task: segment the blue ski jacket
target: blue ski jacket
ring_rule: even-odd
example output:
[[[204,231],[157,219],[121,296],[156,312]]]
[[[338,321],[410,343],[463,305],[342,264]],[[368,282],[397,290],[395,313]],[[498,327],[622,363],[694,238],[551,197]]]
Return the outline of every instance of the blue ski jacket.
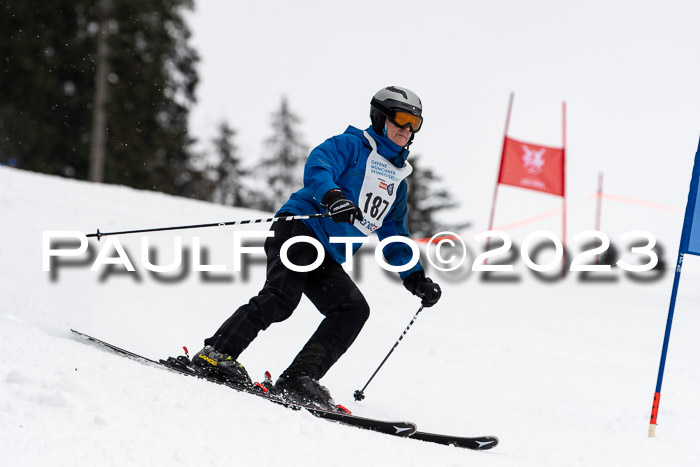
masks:
[[[289,199],[276,214],[287,213],[302,215],[326,212],[325,208],[321,203],[323,196],[332,189],[339,188],[350,201],[360,206],[358,198],[363,183],[368,158],[372,149],[362,130],[349,126],[343,134],[331,137],[312,150],[305,165],[302,189],[292,194]],[[351,237],[366,236],[363,232],[348,223],[336,223],[330,218],[316,218],[302,221],[309,227],[331,257],[341,264],[346,261],[345,251],[347,246],[342,243],[331,243],[328,237]],[[409,237],[407,214],[407,185],[404,179],[398,187],[395,201],[385,218],[383,224],[376,232],[380,240],[392,236],[400,236]],[[394,143],[386,136],[377,134],[371,126],[366,130],[375,141],[379,154],[397,168],[403,167],[410,151]],[[384,259],[392,266],[399,266],[408,263],[412,256],[412,249],[404,243],[392,242],[383,249]],[[398,274],[404,279],[414,272],[424,270],[419,261],[414,267]],[[361,244],[353,244],[353,254],[360,248]]]

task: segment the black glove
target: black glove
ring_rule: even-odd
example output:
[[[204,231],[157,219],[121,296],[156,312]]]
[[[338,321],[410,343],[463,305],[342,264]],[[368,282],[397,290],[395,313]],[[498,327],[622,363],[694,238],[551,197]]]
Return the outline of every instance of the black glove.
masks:
[[[439,285],[435,283],[429,278],[426,277],[424,271],[417,271],[408,276],[404,281],[405,288],[415,295],[422,299],[422,305],[425,307],[431,307],[437,303],[441,296],[441,289]]]
[[[363,214],[359,207],[346,198],[340,189],[335,188],[327,192],[323,197],[322,204],[325,205],[327,211],[335,223],[348,223],[352,225],[357,217],[358,220],[363,220]]]

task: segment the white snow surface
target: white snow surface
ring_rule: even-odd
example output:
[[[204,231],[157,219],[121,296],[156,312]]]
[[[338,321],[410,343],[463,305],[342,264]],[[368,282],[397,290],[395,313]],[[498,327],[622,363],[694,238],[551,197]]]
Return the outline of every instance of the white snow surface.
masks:
[[[71,334],[71,327],[152,358],[178,354],[184,344],[194,353],[232,312],[261,288],[265,269],[259,261],[248,268],[249,278],[232,272],[234,226],[147,235],[160,254],[157,265],[170,262],[176,236],[190,249],[195,236],[209,252],[207,263],[227,265],[227,273],[214,273],[222,281],[212,282],[184,268],[183,278],[162,282],[175,273],[150,274],[140,260],[141,235],[120,236],[137,273],[90,271],[91,261],[86,253],[78,266],[53,268],[56,276],[42,270],[42,232],[55,230],[106,231],[253,218],[266,214],[114,186],[97,185],[0,167],[0,284],[0,350],[6,361],[0,368],[0,449],[3,466],[35,466],[156,465],[161,466],[312,465],[575,466],[692,466],[700,456],[697,434],[700,430],[700,327],[697,261],[690,257],[681,282],[655,440],[646,437],[673,277],[669,271],[659,280],[640,284],[615,268],[613,283],[581,283],[574,274],[550,283],[539,281],[518,262],[518,283],[485,283],[478,274],[450,275],[428,270],[445,292],[438,306],[424,310],[369,387],[364,402],[353,402],[352,393],[364,384],[415,314],[419,301],[374,263],[371,255],[363,256],[358,282],[373,311],[358,340],[322,380],[337,400],[359,415],[414,421],[422,430],[469,436],[489,434],[500,436],[501,444],[491,451],[476,452],[373,433],[324,421],[200,380],[184,377],[116,354]],[[262,333],[239,358],[256,380],[267,370],[278,376],[320,322],[320,315],[305,298],[291,319]],[[658,209],[609,201],[605,208],[605,230],[616,243],[623,232],[641,229],[652,231],[664,247],[664,261],[674,265],[685,199],[679,199],[677,209]],[[571,229],[591,228],[591,201],[584,208],[570,210]],[[556,218],[508,231],[519,242],[525,233],[544,228],[559,232]],[[107,244],[90,239],[95,251]]]

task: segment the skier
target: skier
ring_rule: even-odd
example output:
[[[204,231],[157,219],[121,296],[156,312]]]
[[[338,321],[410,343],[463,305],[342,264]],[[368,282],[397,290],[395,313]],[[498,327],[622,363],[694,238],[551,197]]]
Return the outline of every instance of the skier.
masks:
[[[328,410],[335,410],[336,406],[328,390],[318,382],[354,341],[369,316],[369,305],[356,285],[340,265],[346,260],[346,243],[331,243],[329,237],[357,237],[376,232],[380,239],[392,236],[409,236],[407,221],[407,177],[413,169],[407,161],[410,145],[422,125],[422,104],[417,95],[408,89],[392,86],[380,90],[372,97],[370,110],[371,126],[364,131],[350,126],[343,134],[332,137],[312,150],[305,165],[303,188],[293,194],[279,210],[277,216],[302,215],[327,212],[330,217],[276,222],[270,227],[275,236],[266,239],[264,249],[267,259],[267,276],[263,289],[226,320],[213,335],[204,341],[205,346],[191,361],[197,371],[212,372],[234,383],[249,387],[252,383],[244,367],[238,361],[238,357],[263,329],[289,318],[304,293],[325,317],[316,331],[275,383],[274,391],[295,402],[309,403]],[[313,237],[323,245],[325,258],[320,266],[310,272],[296,272],[285,267],[280,258],[281,245],[296,235]],[[423,307],[432,307],[441,297],[441,287],[427,278],[419,261],[411,269],[399,273],[405,287],[422,300]],[[317,249],[308,242],[298,242],[287,250],[287,259],[297,266],[312,264],[317,258]],[[413,255],[410,246],[394,241],[384,248],[383,255],[388,263],[395,266],[407,264]],[[360,244],[352,244],[352,254],[359,249]]]

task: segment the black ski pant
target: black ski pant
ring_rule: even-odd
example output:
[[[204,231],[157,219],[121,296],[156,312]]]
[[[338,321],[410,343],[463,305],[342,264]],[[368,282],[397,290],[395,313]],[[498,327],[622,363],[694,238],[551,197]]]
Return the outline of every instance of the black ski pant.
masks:
[[[220,327],[213,336],[205,340],[206,344],[237,359],[240,354],[255,338],[261,330],[265,330],[272,324],[289,318],[301,300],[302,293],[306,295],[321,313],[325,316],[320,325],[283,375],[308,375],[319,380],[353,343],[369,316],[369,306],[359,289],[342,267],[325,252],[325,258],[320,266],[310,272],[295,272],[285,267],[280,258],[280,251],[284,242],[293,237],[301,235],[314,237],[313,233],[300,220],[290,221],[278,221],[271,226],[275,236],[266,240],[264,248],[267,258],[267,276],[263,289],[246,304],[242,306],[227,320]],[[287,250],[287,258],[294,264],[299,266],[312,264],[316,259],[318,252],[314,246],[306,242],[298,242]]]

